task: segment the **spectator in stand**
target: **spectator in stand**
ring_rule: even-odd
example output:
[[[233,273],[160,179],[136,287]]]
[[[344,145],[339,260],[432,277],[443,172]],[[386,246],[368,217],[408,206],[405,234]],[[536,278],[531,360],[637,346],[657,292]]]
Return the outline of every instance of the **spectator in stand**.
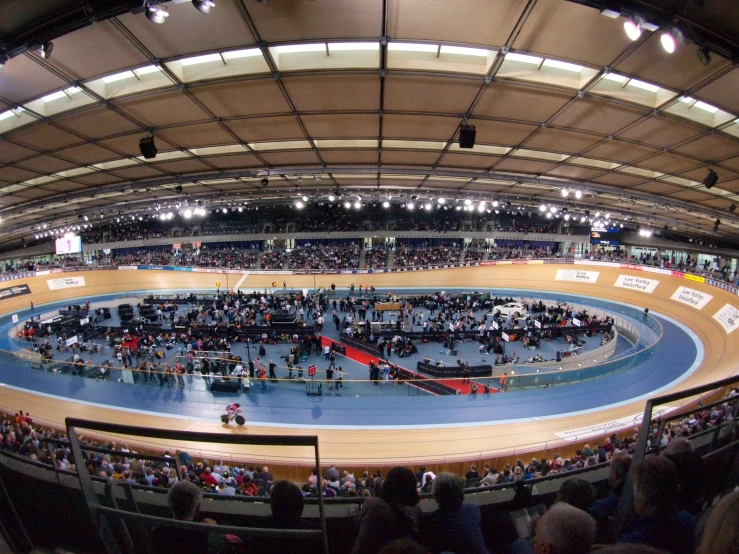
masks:
[[[611,518],[615,516],[618,509],[618,505],[622,494],[631,465],[632,458],[629,454],[621,452],[614,455],[611,460],[608,481],[610,488],[610,494],[604,499],[594,502],[590,510],[590,514],[594,517],[599,527],[599,542],[610,542],[616,538],[612,536],[612,531]]]
[[[539,519],[534,538],[533,545],[526,539],[520,539],[514,542],[510,550],[511,554],[588,554],[595,539],[596,528],[594,520],[585,512],[565,503],[557,503]]]
[[[739,554],[739,492],[733,492],[722,499],[712,512],[706,524],[697,554]]]
[[[154,530],[150,535],[154,542],[155,551],[164,554],[185,554],[189,553],[198,554],[209,552],[209,534],[193,530],[178,529],[172,527],[162,526]],[[170,488],[167,497],[168,504],[172,511],[175,520],[194,522],[201,504],[202,492],[196,485],[187,481],[179,481]],[[212,525],[217,525],[214,520],[205,518],[202,522]]]
[[[566,503],[586,512],[590,511],[596,496],[595,488],[589,482],[579,478],[569,478],[562,483],[557,494],[557,503]]]
[[[438,554],[444,552],[463,552],[467,554],[489,554],[484,542],[481,527],[481,514],[478,505],[464,504],[464,482],[462,478],[449,472],[441,472],[433,482],[433,496],[440,508],[427,519],[422,522],[422,541],[433,553]]]
[[[691,554],[694,550],[693,546],[696,524],[690,512],[678,510],[679,484],[674,464],[664,456],[654,456],[645,459],[631,469],[633,480],[633,507],[639,519],[634,527],[619,538],[619,543],[642,543],[675,554]]]
[[[387,478],[378,486],[375,482],[375,497],[368,497],[364,502],[360,516],[359,531],[352,553],[356,554],[375,553],[391,540],[403,538],[413,538],[417,535],[419,522],[421,515],[415,477],[409,469],[402,467],[395,467],[388,473]]]

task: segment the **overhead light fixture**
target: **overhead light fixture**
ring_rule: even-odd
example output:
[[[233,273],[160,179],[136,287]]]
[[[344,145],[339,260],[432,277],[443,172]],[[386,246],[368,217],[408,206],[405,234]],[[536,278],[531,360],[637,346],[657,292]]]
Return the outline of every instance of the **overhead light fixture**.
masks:
[[[302,201],[298,201],[295,203],[295,207],[298,209],[302,209],[304,207],[304,203]]]
[[[582,191],[578,190],[575,191],[575,196],[577,199],[581,199],[582,197]]]
[[[382,205],[384,209],[385,208],[387,208],[391,205],[390,204],[388,201],[384,201]]]
[[[154,23],[158,24],[162,24],[166,22],[167,17],[169,16],[168,9],[166,6],[156,3],[158,4],[150,4],[147,8],[145,13],[147,18]]]
[[[350,209],[351,207],[351,203],[347,201],[344,203],[344,207],[347,209]]]
[[[182,185],[176,185],[174,191],[179,194],[183,192],[183,188]]]
[[[639,39],[641,35],[641,26],[639,22],[634,19],[628,19],[624,24],[624,29],[627,35],[630,40],[635,41]]]
[[[407,208],[410,210],[414,210],[415,208],[415,204],[413,202],[409,202],[407,205]]]
[[[564,197],[567,197],[569,194],[569,190],[565,188],[564,187],[561,191],[561,195]]]
[[[669,32],[664,32],[661,36],[660,40],[663,48],[667,53],[674,53],[676,46],[676,41],[673,35]]]
[[[427,211],[430,211],[432,208],[432,204],[430,203],[426,203],[424,207]]]
[[[263,177],[260,182],[262,184],[260,185],[264,187],[268,186],[269,182],[269,180],[267,177]]]
[[[184,218],[189,219],[192,217],[193,213],[191,209],[186,209],[183,214]]]
[[[541,204],[539,207],[539,211],[541,212],[545,212],[547,209],[546,205],[545,204]]]
[[[703,65],[707,66],[711,63],[710,52],[710,48],[706,46],[701,46],[697,51],[697,56]]]
[[[713,231],[716,232],[718,232],[719,231],[719,227],[721,223],[720,219],[716,219]]]
[[[215,3],[211,0],[192,0],[192,5],[202,13],[206,14],[210,14],[211,9],[215,7]]]
[[[355,209],[360,209],[362,207],[362,203],[360,201],[356,201],[354,204]]]
[[[328,198],[330,202],[333,202],[335,199],[336,198],[332,195],[328,195],[330,196]]]
[[[304,202],[308,202],[309,198],[307,196],[303,196],[302,199]]]
[[[41,46],[40,51],[40,56],[45,59],[49,59],[51,55],[53,48],[53,43],[49,41],[50,42],[46,42]]]
[[[465,199],[464,203],[467,207],[468,206],[472,204],[472,200],[470,199]]]
[[[441,197],[439,198],[438,199],[438,203],[444,205],[446,201],[445,198]]]

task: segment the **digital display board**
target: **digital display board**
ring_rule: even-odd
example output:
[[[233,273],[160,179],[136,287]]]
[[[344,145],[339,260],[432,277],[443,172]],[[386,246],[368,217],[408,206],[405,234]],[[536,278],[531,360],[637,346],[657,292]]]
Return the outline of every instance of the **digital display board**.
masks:
[[[57,255],[80,253],[82,245],[81,236],[70,236],[57,239],[55,240],[56,252]]]
[[[591,244],[604,245],[614,245],[616,246],[621,244],[621,229],[617,227],[591,227]]]

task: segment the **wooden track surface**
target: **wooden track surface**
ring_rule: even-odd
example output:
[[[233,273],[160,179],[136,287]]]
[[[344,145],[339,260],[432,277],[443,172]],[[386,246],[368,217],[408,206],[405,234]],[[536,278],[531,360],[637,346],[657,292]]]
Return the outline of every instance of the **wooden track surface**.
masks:
[[[424,287],[446,288],[462,286],[470,290],[514,288],[580,294],[649,308],[687,326],[698,336],[705,350],[703,363],[695,373],[669,391],[673,392],[708,383],[736,374],[739,367],[737,352],[739,333],[728,335],[712,316],[728,302],[739,306],[739,298],[728,292],[696,282],[668,276],[616,268],[546,264],[464,268],[443,270],[365,275],[316,275],[316,286],[327,287],[333,282],[342,293],[350,283],[368,283],[379,288]],[[554,433],[627,417],[643,411],[644,401],[589,414],[557,418],[537,422],[448,428],[375,430],[280,429],[280,434],[317,434],[320,438],[321,456],[325,460],[354,466],[439,461],[478,461],[527,452],[543,452],[562,442]],[[92,271],[76,273],[64,273],[63,277],[83,276],[87,286],[50,291],[46,281],[63,275],[42,276],[11,282],[15,284],[27,283],[33,294],[0,302],[0,311],[6,314],[28,309],[31,298],[37,306],[47,302],[128,291],[167,289],[181,290],[215,288],[217,280],[226,289],[226,275],[165,271]],[[41,421],[63,426],[65,416],[71,416],[136,425],[209,432],[274,434],[276,429],[254,426],[240,429],[224,428],[219,422],[182,420],[172,417],[139,414],[79,404],[71,400],[44,397],[0,387],[0,407],[13,412],[24,408]],[[312,453],[273,447],[238,449],[232,445],[202,446],[202,453],[223,452],[225,456],[238,455],[275,464],[310,463]],[[273,282],[286,280],[289,288],[314,288],[313,275],[249,275],[240,287],[264,289]],[[669,298],[681,284],[714,296],[702,310],[697,310]],[[660,281],[652,295],[612,286],[621,273]],[[557,269],[575,268],[601,272],[596,284],[582,284],[554,280]],[[240,279],[240,275],[228,275],[228,284],[232,287]],[[189,452],[198,451],[189,445]]]

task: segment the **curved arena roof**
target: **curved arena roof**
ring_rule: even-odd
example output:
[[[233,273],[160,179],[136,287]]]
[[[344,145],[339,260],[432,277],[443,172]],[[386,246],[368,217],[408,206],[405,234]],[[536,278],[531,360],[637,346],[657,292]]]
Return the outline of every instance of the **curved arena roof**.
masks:
[[[133,213],[172,199],[215,204],[226,201],[289,202],[304,195],[321,202],[337,190],[369,200],[432,198],[499,200],[522,210],[549,203],[573,212],[609,211],[614,218],[711,234],[716,218],[721,220],[719,235],[736,240],[739,215],[728,210],[739,200],[739,21],[732,0],[675,3],[662,0],[635,2],[532,0],[218,0],[206,16],[188,0],[167,1],[153,7],[169,12],[162,25],[146,18],[149,1],[135,0],[16,0],[0,4],[0,167],[0,215],[5,239],[30,235],[42,224],[56,225],[113,210]],[[458,143],[460,128],[465,122],[477,128],[474,149],[461,149]],[[142,157],[138,141],[152,133],[159,152],[154,160]],[[632,42],[623,29],[629,17],[640,23],[640,36]],[[678,37],[675,52],[668,55],[661,43],[665,31]],[[714,171],[715,185],[703,182]]]

